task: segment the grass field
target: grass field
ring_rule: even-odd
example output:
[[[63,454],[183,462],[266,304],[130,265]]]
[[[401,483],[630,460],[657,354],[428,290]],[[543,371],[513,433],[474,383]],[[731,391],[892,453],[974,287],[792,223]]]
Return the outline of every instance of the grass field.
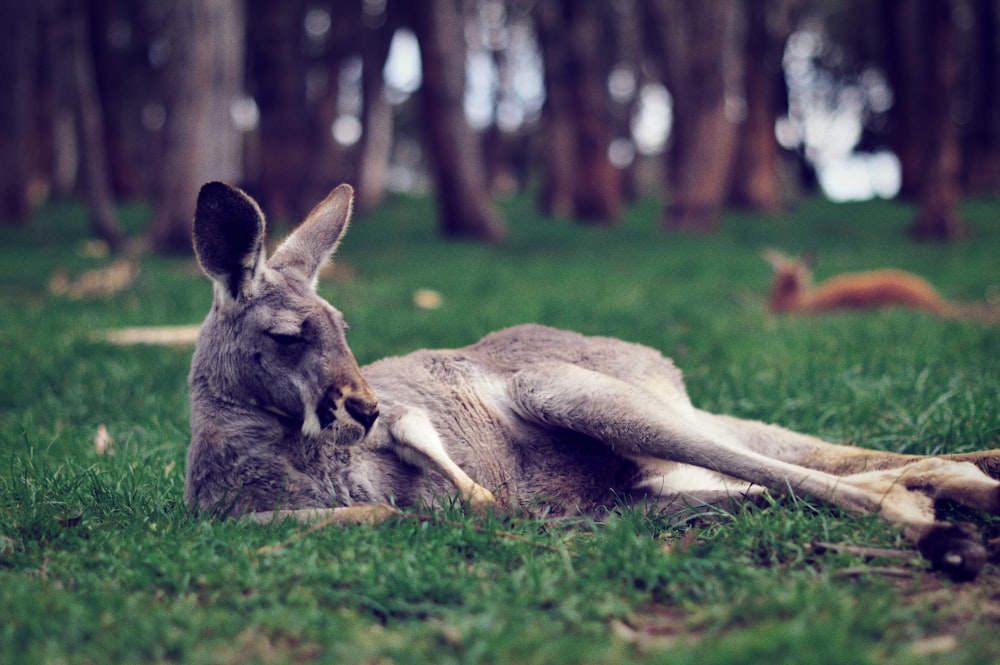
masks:
[[[928,570],[894,529],[873,518],[850,518],[818,503],[793,496],[766,508],[679,527],[637,509],[621,508],[602,523],[542,520],[525,515],[473,517],[456,508],[416,512],[379,526],[310,530],[289,524],[253,528],[194,517],[182,505],[184,457],[188,439],[186,377],[191,349],[113,346],[97,339],[100,331],[125,326],[199,322],[210,304],[210,286],[191,259],[147,258],[133,287],[115,295],[77,299],[48,293],[53,274],[75,279],[106,261],[89,256],[83,209],[61,204],[46,208],[28,230],[0,228],[0,663],[623,663],[1000,663],[1000,565],[993,561],[974,584],[957,585]],[[355,223],[340,252],[340,268],[320,290],[350,321],[349,340],[361,363],[425,346],[462,346],[499,327],[533,321],[641,342],[664,350],[684,370],[693,399],[703,408],[772,421],[836,441],[912,453],[958,452],[1000,446],[1000,330],[902,311],[803,318],[777,318],[764,310],[769,270],[758,254],[766,247],[819,253],[818,276],[890,265],[918,272],[956,300],[1000,297],[1000,202],[971,203],[963,210],[976,238],[950,246],[909,244],[904,235],[911,211],[887,202],[838,205],[808,200],[795,213],[777,220],[730,214],[718,236],[704,238],[664,234],[656,228],[656,205],[643,201],[615,229],[591,228],[538,217],[527,198],[503,202],[513,239],[503,248],[444,242],[435,237],[432,204],[426,200],[399,199]],[[1000,536],[1000,519],[953,511],[951,517],[977,522],[987,539]],[[429,311],[412,305],[418,288],[440,291],[444,305]],[[114,437],[113,455],[97,456],[93,440],[100,424]],[[124,218],[135,232],[145,219],[142,208],[126,208]],[[864,559],[855,548],[888,548],[884,557]]]

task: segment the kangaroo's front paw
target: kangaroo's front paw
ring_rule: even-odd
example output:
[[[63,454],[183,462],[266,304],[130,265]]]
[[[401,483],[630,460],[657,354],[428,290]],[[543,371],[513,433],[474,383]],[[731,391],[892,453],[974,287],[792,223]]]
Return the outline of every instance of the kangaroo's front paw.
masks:
[[[476,483],[464,498],[473,510],[478,512],[482,512],[495,506],[496,501],[491,491],[477,484]]]
[[[934,526],[919,539],[918,547],[922,555],[932,563],[933,567],[946,573],[953,581],[962,582],[974,580],[987,560],[987,551],[978,535],[971,526],[959,524],[941,524]]]

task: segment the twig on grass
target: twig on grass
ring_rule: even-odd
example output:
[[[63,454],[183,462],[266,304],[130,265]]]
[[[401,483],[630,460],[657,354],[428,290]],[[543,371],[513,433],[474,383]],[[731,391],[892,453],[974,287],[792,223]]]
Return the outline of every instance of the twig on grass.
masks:
[[[814,551],[819,554],[829,551],[835,553],[843,553],[852,554],[866,559],[887,558],[905,559],[910,560],[919,558],[918,553],[908,550],[836,544],[819,542],[813,543]]]
[[[329,526],[347,523],[364,523],[371,524],[394,517],[400,519],[413,520],[419,522],[431,522],[459,529],[467,529],[477,533],[528,545],[537,549],[565,555],[564,549],[536,542],[526,537],[511,533],[440,518],[434,515],[419,513],[407,513],[385,505],[385,512],[380,514],[373,519],[360,520],[356,518],[348,517],[336,513],[324,518],[278,543],[262,547],[257,550],[257,554],[269,554],[278,552],[284,549],[289,545]]]
[[[849,577],[854,578],[869,575],[879,575],[887,577],[908,578],[914,577],[914,570],[897,567],[883,566],[859,566],[846,568],[836,571],[836,575],[840,577]]]

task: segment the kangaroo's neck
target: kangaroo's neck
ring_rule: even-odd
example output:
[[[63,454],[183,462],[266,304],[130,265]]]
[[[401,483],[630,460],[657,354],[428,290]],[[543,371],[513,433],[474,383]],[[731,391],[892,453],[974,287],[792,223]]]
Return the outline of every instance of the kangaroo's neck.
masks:
[[[392,502],[402,506],[413,504],[426,493],[427,487],[420,470],[401,461],[381,440],[386,434],[380,424],[373,428],[369,438],[353,446],[338,445],[325,437],[303,434],[301,421],[256,406],[201,394],[196,389],[192,391],[191,418],[192,440],[188,458],[189,496],[204,508],[238,514],[257,510],[313,508]],[[228,496],[240,496],[238,502],[231,506],[224,505]]]

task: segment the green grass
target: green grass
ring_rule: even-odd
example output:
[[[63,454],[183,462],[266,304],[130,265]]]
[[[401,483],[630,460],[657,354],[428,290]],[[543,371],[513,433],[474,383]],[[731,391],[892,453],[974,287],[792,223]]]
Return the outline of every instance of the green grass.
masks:
[[[29,229],[0,231],[0,663],[602,663],[994,663],[1000,660],[1000,568],[992,562],[974,585],[953,585],[908,557],[866,560],[846,552],[819,551],[816,542],[909,549],[895,529],[874,518],[851,518],[818,503],[794,497],[715,521],[676,526],[638,509],[622,508],[603,523],[546,520],[526,515],[470,517],[456,507],[367,527],[307,531],[290,524],[254,528],[192,517],[182,503],[187,426],[187,349],[114,347],[95,339],[97,332],[119,326],[198,322],[209,308],[210,288],[190,259],[147,258],[135,286],[118,295],[80,300],[49,296],[47,285],[57,270],[74,277],[103,263],[80,252],[88,236],[84,211],[73,204],[48,207]],[[890,265],[919,272],[954,300],[996,298],[1000,277],[1000,202],[973,202],[964,211],[976,238],[957,245],[911,245],[904,237],[911,210],[886,202],[840,205],[811,200],[782,220],[731,214],[719,235],[707,238],[662,234],[654,201],[639,202],[616,229],[581,227],[538,217],[527,197],[503,202],[513,239],[503,248],[442,241],[434,234],[433,207],[427,200],[397,199],[375,214],[356,220],[338,256],[350,275],[320,286],[352,323],[349,339],[361,363],[421,347],[464,345],[499,327],[533,321],[650,344],[671,355],[684,370],[694,400],[704,408],[773,421],[837,441],[919,454],[1000,447],[1000,330],[901,311],[779,319],[764,311],[769,270],[758,254],[765,247],[819,253],[818,276]],[[421,287],[441,291],[445,305],[430,312],[413,307],[412,294]],[[113,456],[97,456],[92,439],[102,423],[115,439]],[[958,512],[994,539],[1000,532],[998,519]],[[140,229],[146,212],[138,206],[122,211],[130,229]]]

